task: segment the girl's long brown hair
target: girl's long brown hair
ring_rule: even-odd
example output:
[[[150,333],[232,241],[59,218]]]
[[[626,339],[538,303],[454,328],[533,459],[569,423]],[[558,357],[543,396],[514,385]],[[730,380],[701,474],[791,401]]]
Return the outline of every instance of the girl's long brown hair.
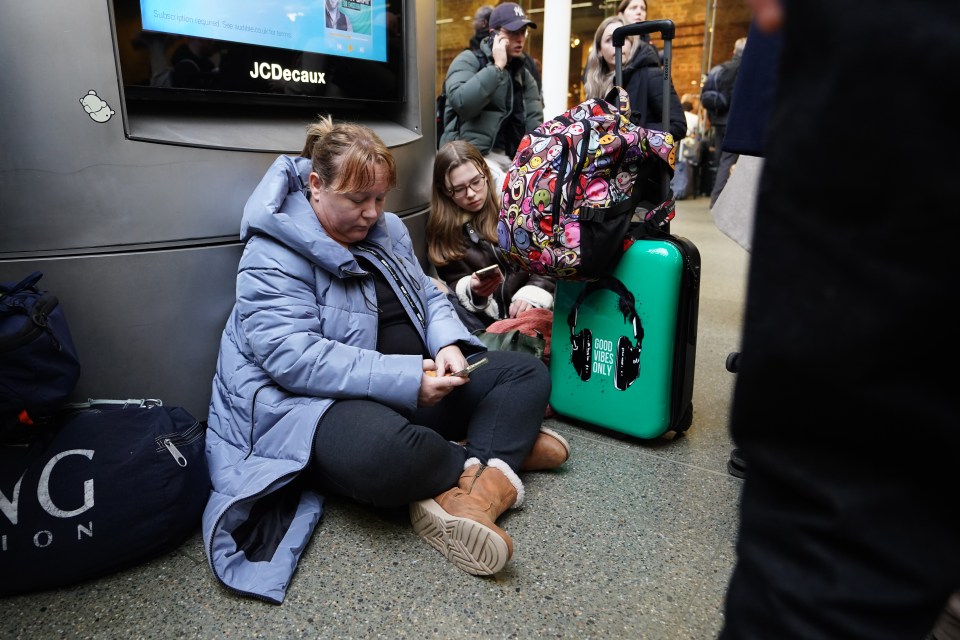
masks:
[[[463,258],[467,249],[462,229],[464,218],[472,217],[473,228],[485,239],[496,244],[500,194],[488,166],[479,150],[469,142],[461,140],[447,142],[439,149],[434,163],[430,214],[426,225],[428,258],[434,266],[441,266]],[[447,187],[447,177],[450,171],[468,162],[473,164],[485,177],[487,186],[487,197],[482,209],[475,214],[462,209],[449,195]]]

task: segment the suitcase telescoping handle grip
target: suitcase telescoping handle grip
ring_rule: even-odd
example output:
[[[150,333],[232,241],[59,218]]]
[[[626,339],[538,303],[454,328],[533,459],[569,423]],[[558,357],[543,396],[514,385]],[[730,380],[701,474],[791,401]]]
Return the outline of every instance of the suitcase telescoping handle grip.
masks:
[[[615,77],[617,86],[622,86],[622,49],[627,37],[659,32],[664,42],[663,61],[663,90],[662,119],[662,130],[668,133],[670,122],[670,109],[672,44],[675,34],[675,26],[672,20],[664,19],[660,20],[645,21],[622,26],[616,29],[612,35],[612,43],[615,49]]]
[[[666,19],[662,19],[629,24],[616,29],[612,35],[612,42],[614,47],[621,47],[628,36],[637,35],[643,35],[657,32],[661,33],[662,37],[665,42],[673,40],[675,35],[675,26],[672,20]]]

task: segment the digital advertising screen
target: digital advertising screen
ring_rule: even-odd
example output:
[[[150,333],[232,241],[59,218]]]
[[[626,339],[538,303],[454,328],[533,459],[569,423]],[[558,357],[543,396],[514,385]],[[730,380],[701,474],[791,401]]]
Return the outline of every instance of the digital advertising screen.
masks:
[[[240,43],[384,62],[387,55],[386,37],[385,0],[320,0],[312,2],[293,3],[276,0],[206,0],[201,3],[190,0],[140,0],[143,29],[153,31]]]
[[[119,61],[127,100],[156,103],[185,101],[215,104],[335,105],[342,102],[402,102],[403,96],[404,59],[403,0],[313,0],[305,2],[270,0],[111,0]]]

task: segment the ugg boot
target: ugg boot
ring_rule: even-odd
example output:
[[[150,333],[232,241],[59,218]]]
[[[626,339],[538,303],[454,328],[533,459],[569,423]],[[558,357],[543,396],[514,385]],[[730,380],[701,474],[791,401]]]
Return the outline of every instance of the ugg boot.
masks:
[[[457,485],[434,498],[410,504],[410,516],[415,532],[463,571],[475,575],[492,575],[499,571],[513,555],[512,539],[494,521],[509,508],[522,506],[524,494],[523,484],[510,467],[500,459],[491,459],[485,466],[476,458],[469,458]]]
[[[564,463],[570,456],[570,447],[568,442],[559,434],[553,430],[542,426],[537,438],[530,452],[524,460],[520,467],[520,471],[538,471],[555,469]]]

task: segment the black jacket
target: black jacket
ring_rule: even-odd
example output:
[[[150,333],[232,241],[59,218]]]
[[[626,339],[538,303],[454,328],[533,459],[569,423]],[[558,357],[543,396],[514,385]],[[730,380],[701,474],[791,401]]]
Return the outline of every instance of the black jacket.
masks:
[[[751,25],[734,86],[730,110],[726,118],[726,129],[722,144],[722,151],[733,153],[762,157],[767,127],[774,100],[780,50],[781,34],[764,34]]]
[[[552,278],[519,270],[514,270],[500,258],[493,244],[482,238],[472,239],[464,224],[465,244],[467,248],[463,260],[454,261],[437,268],[437,275],[455,292],[458,281],[479,269],[497,263],[505,279],[494,295],[499,311],[499,318],[494,318],[480,312],[474,312],[488,325],[496,320],[508,317],[509,308],[515,294],[523,287],[528,285],[537,287],[552,295],[555,289],[555,282]],[[486,304],[487,298],[475,297],[473,301],[475,305],[482,307]]]
[[[638,50],[634,52],[623,71],[624,86],[630,98],[631,118],[633,123],[649,129],[662,130],[663,73],[658,54],[654,46],[641,42]],[[669,132],[673,135],[675,143],[685,137],[687,128],[686,121],[679,97],[671,82],[670,89],[670,99]]]

